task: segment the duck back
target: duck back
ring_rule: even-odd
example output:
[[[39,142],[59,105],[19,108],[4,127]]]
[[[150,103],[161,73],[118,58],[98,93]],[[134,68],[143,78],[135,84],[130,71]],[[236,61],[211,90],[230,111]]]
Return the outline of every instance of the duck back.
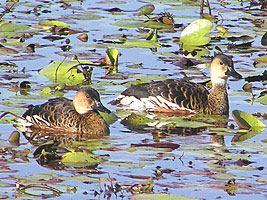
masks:
[[[126,101],[123,100],[123,98],[132,97],[136,98],[138,100],[136,105],[141,103],[142,101],[144,110],[153,111],[164,112],[164,110],[167,112],[190,112],[194,113],[196,112],[200,113],[204,113],[205,109],[208,105],[208,97],[209,93],[204,86],[194,83],[186,81],[173,79],[168,79],[164,81],[158,81],[137,85],[133,85],[129,88],[124,91],[112,104],[118,104],[116,105],[126,106]],[[133,104],[133,101],[128,101]]]
[[[55,130],[66,132],[76,132],[82,134],[86,136],[94,136],[109,135],[109,129],[107,124],[99,114],[97,111],[90,111],[85,114],[79,114],[75,109],[73,105],[72,100],[62,97],[58,98],[51,99],[47,102],[43,104],[30,107],[22,116],[30,122],[32,123],[31,128]]]

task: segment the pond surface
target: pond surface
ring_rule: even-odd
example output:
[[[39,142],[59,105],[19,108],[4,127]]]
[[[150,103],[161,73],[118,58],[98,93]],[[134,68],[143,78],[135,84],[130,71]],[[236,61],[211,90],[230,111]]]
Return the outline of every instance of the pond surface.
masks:
[[[213,22],[213,28],[210,33],[211,41],[198,52],[193,61],[201,64],[188,67],[178,61],[186,57],[181,51],[178,39],[183,29],[192,22],[200,18],[200,6],[198,1],[181,0],[151,1],[124,0],[112,1],[107,0],[99,1],[92,0],[78,1],[40,1],[21,1],[17,3],[0,3],[1,13],[8,6],[12,11],[3,15],[2,20],[17,25],[12,28],[5,29],[2,23],[0,27],[0,39],[2,45],[11,49],[0,51],[1,64],[0,73],[0,110],[22,115],[25,111],[27,105],[43,103],[50,98],[60,95],[72,99],[77,89],[76,84],[72,85],[70,81],[62,92],[56,93],[54,89],[58,83],[37,72],[47,66],[52,61],[70,61],[74,54],[80,59],[96,62],[105,57],[107,48],[116,48],[119,52],[119,60],[117,72],[108,74],[106,66],[93,66],[91,86],[99,91],[103,104],[121,118],[110,124],[110,136],[74,144],[74,150],[89,151],[103,159],[96,167],[66,165],[60,162],[41,163],[33,154],[38,146],[31,143],[20,133],[20,144],[9,143],[8,138],[16,129],[12,124],[13,116],[6,116],[0,120],[0,198],[7,199],[51,198],[56,199],[127,199],[148,198],[134,195],[132,190],[140,184],[141,189],[135,193],[168,194],[169,196],[154,196],[155,199],[163,199],[187,197],[191,199],[267,199],[267,144],[267,129],[252,131],[239,128],[232,116],[232,110],[240,110],[249,114],[260,113],[259,120],[267,125],[266,115],[267,111],[266,102],[261,103],[256,100],[266,88],[263,82],[252,82],[252,91],[246,92],[241,88],[248,82],[243,79],[238,81],[230,78],[228,91],[230,103],[229,120],[208,116],[186,118],[185,125],[178,125],[169,129],[153,126],[134,127],[121,120],[130,113],[116,111],[116,107],[109,104],[116,96],[132,84],[136,84],[137,80],[145,82],[170,78],[184,78],[185,74],[193,82],[207,81],[209,76],[208,64],[212,55],[216,52],[215,45],[219,46],[225,54],[233,56],[236,70],[245,77],[261,75],[267,67],[266,60],[255,65],[254,61],[265,55],[267,47],[260,42],[267,29],[267,13],[258,5],[251,7],[248,1],[210,1],[212,12],[218,20]],[[152,4],[156,7],[150,17],[155,17],[167,11],[173,15],[175,27],[158,23],[147,24],[148,17],[135,15],[137,9],[147,4]],[[56,20],[68,24],[70,29],[78,32],[73,34],[58,34],[39,24],[45,20]],[[158,43],[150,43],[146,41],[148,32],[158,28]],[[18,87],[22,81],[30,81],[31,89],[25,93]],[[228,33],[222,34],[215,29],[216,24],[228,29]],[[88,33],[88,41],[83,42],[76,37],[83,33]],[[70,51],[63,51],[62,46],[70,45]],[[31,43],[35,45],[35,51],[28,47]],[[25,190],[21,190],[21,185],[30,186]],[[169,120],[168,116],[158,116],[162,119]],[[57,193],[52,189],[58,189],[63,193]],[[233,35],[239,39],[233,42]],[[247,40],[240,40],[244,35]],[[154,174],[157,169],[160,174]],[[29,38],[26,33],[31,33]],[[123,188],[118,190],[118,185]],[[209,9],[205,8],[205,14]]]

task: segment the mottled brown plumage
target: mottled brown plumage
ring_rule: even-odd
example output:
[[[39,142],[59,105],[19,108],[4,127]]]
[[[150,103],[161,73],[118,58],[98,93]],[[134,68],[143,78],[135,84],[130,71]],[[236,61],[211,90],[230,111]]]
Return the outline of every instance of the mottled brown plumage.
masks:
[[[234,70],[232,59],[226,55],[218,54],[213,59],[211,63],[211,74],[212,88],[210,93],[203,85],[181,80],[170,79],[163,81],[156,81],[137,85],[133,85],[116,98],[111,104],[120,106],[127,109],[152,111],[155,112],[167,112],[190,113],[202,113],[207,114],[228,115],[229,109],[228,96],[226,88],[226,84],[228,76],[233,76],[237,78],[241,78],[241,75]]]
[[[99,95],[97,91],[91,88],[84,88],[79,90],[75,96],[73,101],[63,97],[56,98],[48,100],[48,102],[40,105],[32,106],[21,116],[26,119],[25,127],[32,129],[39,129],[51,131],[53,133],[51,130],[83,134],[85,136],[92,137],[104,135],[109,135],[109,129],[107,124],[99,114],[97,110],[104,112],[111,112],[104,107],[100,101]]]

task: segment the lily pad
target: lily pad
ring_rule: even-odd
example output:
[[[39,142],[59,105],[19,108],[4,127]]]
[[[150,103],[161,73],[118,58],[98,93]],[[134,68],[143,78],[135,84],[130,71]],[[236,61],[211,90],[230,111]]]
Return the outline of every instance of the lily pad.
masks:
[[[198,200],[198,198],[192,198],[188,197],[180,196],[171,195],[162,193],[163,194],[139,194],[131,196],[130,200],[161,200],[165,199],[172,200]]]
[[[127,117],[127,123],[133,125],[133,126],[137,126],[144,125],[148,123],[152,122],[154,121],[148,118],[143,115],[134,113],[131,114],[131,115]]]
[[[264,105],[267,105],[267,95],[266,95],[259,97],[256,101]]]
[[[201,20],[194,21],[183,30],[180,37],[180,42],[181,46],[188,45],[198,46],[205,45],[209,43],[211,39],[210,38],[210,37],[206,35],[211,31],[213,27],[212,23],[208,20],[204,19],[199,19]]]
[[[40,74],[45,76],[50,79],[54,80],[55,82],[64,83],[70,85],[74,85],[82,83],[84,79],[84,76],[82,72],[78,68],[79,63],[91,65],[93,63],[89,61],[84,61],[80,60],[79,62],[77,61],[54,61],[44,68],[40,70]]]
[[[238,110],[234,110],[232,113],[232,115],[237,124],[241,127],[239,128],[250,129],[254,132],[259,132],[265,129],[266,126],[259,120],[255,117],[251,115],[244,112]]]
[[[266,68],[267,66],[267,55],[262,55],[264,56],[261,56],[257,58],[255,58],[254,63],[254,67],[259,68]]]
[[[152,4],[148,4],[146,5],[145,5],[138,9],[136,14],[135,14],[136,16],[147,15],[151,14],[155,9],[155,6]]]
[[[62,163],[67,166],[78,167],[92,166],[98,164],[103,161],[100,157],[96,157],[95,155],[83,152],[68,152],[62,156]]]
[[[52,26],[65,27],[69,27],[69,25],[67,23],[55,20],[44,20],[39,23],[39,24],[43,26]]]
[[[100,112],[99,110],[99,113],[104,120],[109,124],[111,124],[115,122],[115,120],[116,122],[118,118],[114,113],[110,113]]]

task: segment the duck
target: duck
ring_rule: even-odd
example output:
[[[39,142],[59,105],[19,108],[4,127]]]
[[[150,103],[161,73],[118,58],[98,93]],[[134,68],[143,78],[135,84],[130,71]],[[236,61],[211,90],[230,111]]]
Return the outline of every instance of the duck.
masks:
[[[183,114],[196,114],[198,113],[212,115],[229,115],[229,103],[227,91],[227,80],[229,76],[231,76],[237,79],[241,79],[243,76],[236,72],[232,58],[222,53],[213,55],[210,66],[210,75],[212,86],[210,91],[202,84],[201,84],[179,79],[169,79],[161,81],[154,81],[131,86],[116,97],[113,101],[109,102],[110,104],[118,106],[119,109],[126,109],[138,111]]]
[[[92,137],[102,136],[110,134],[109,126],[105,121],[100,115],[98,111],[110,113],[110,110],[105,107],[101,102],[99,93],[94,89],[90,87],[86,87],[79,90],[74,96],[73,100],[63,97],[53,98],[42,104],[38,105],[34,105],[29,106],[28,110],[20,117],[16,118],[16,126],[20,130],[34,131],[38,130],[43,131],[47,131],[51,134],[56,134],[61,132],[65,132],[81,134],[85,136]]]

